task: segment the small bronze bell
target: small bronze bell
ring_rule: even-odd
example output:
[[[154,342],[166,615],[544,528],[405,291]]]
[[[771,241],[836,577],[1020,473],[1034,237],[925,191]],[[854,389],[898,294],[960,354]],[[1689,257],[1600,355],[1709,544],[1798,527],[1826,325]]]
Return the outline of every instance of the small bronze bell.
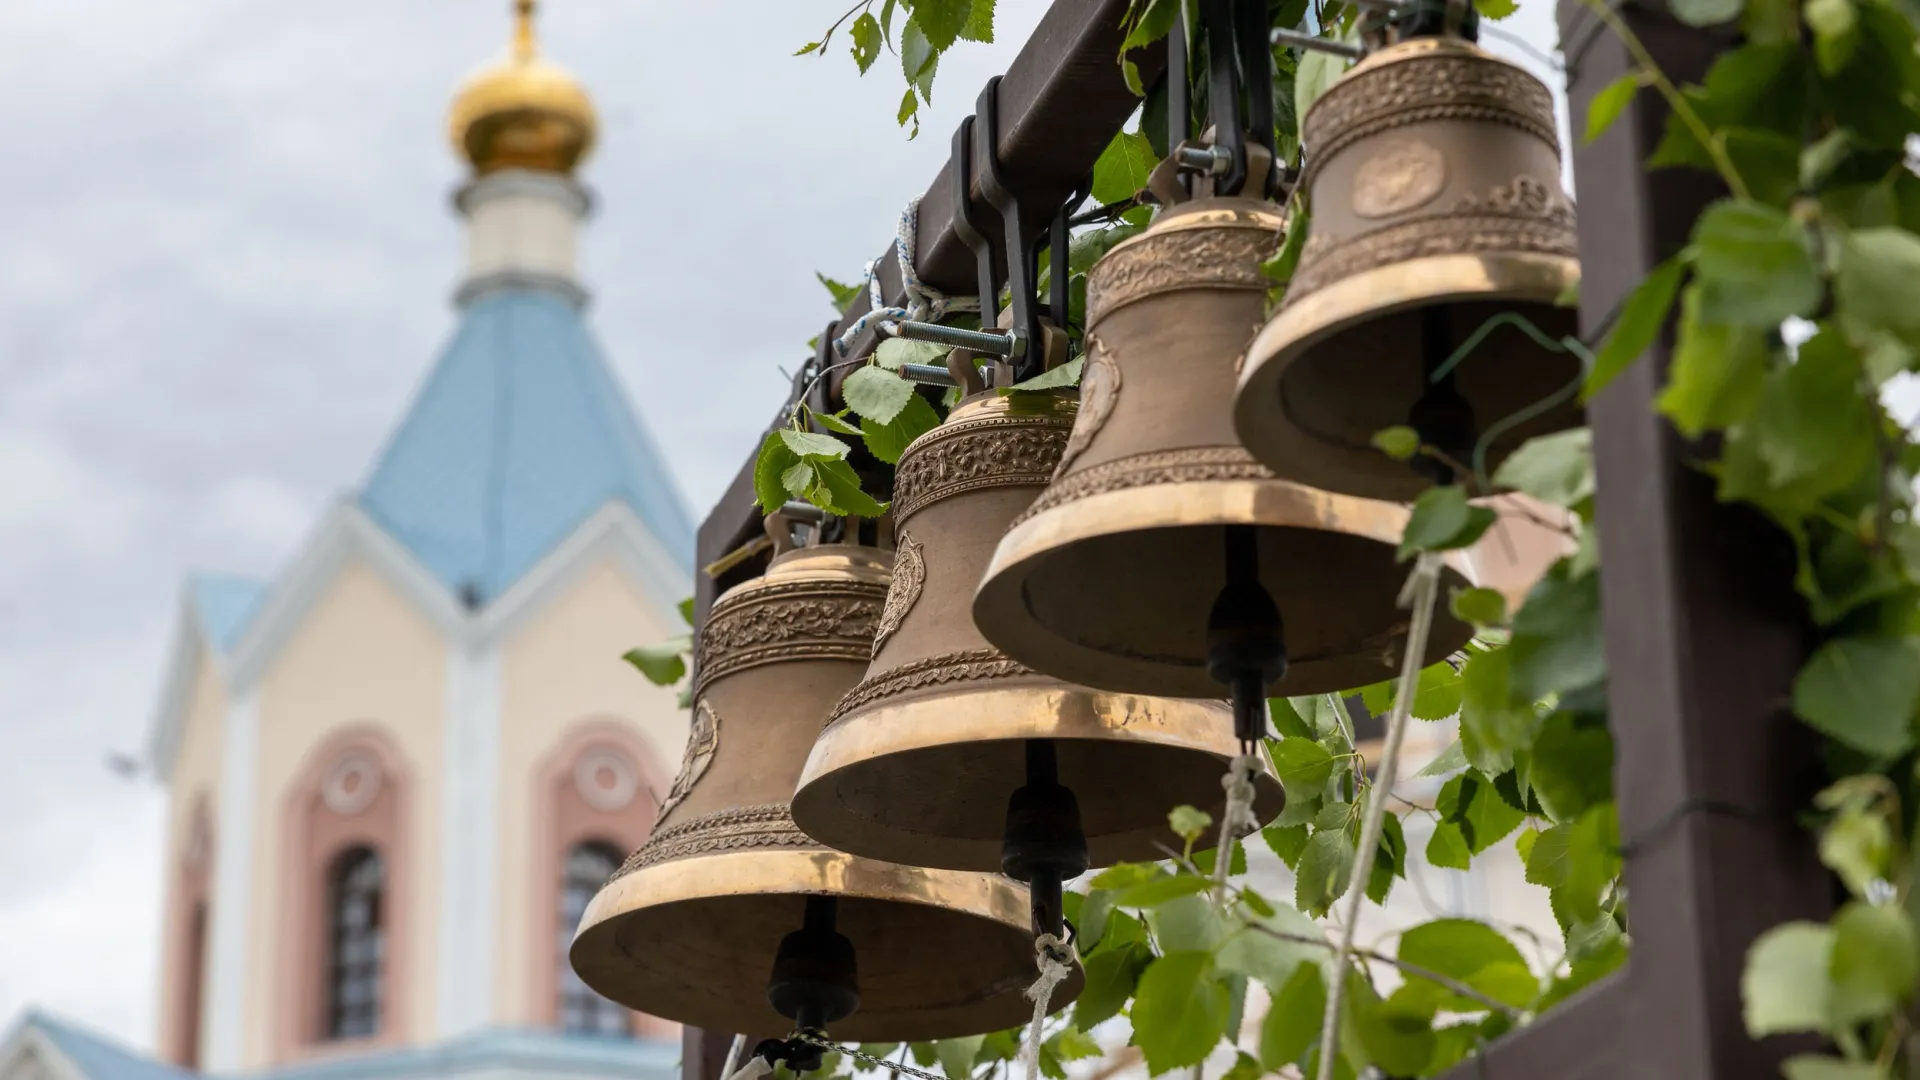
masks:
[[[593,990],[632,1009],[714,1030],[768,1034],[830,1026],[834,1037],[857,1040],[922,1040],[986,1032],[1018,1025],[1032,1012],[1022,994],[1034,971],[1026,889],[1003,877],[890,864],[831,851],[796,828],[787,803],[809,746],[829,708],[864,672],[888,588],[890,553],[844,543],[779,551],[765,577],[738,586],[721,598],[699,636],[693,727],[686,756],[651,837],[589,903],[570,951],[574,968]],[[1055,1001],[1069,1001],[1082,985],[1077,969]],[[771,528],[777,548],[792,548],[790,532]]]
[[[1528,319],[1552,341],[1577,332],[1576,312],[1556,304],[1579,280],[1573,207],[1562,191],[1552,97],[1539,79],[1459,38],[1445,34],[1410,38],[1377,50],[1338,80],[1308,111],[1303,124],[1312,230],[1280,309],[1249,348],[1235,406],[1235,429],[1256,458],[1285,477],[1347,494],[1401,500],[1417,496],[1430,480],[1371,446],[1376,431],[1407,424],[1459,462],[1468,462],[1485,434],[1488,469],[1530,437],[1578,425],[1580,364],[1573,354],[1542,346],[1516,326],[1499,326],[1458,359],[1454,355],[1494,316],[1508,312]]]
[[[1010,802],[1033,766],[1077,797],[1077,812],[1054,809],[1063,828],[1075,815],[1084,837],[1079,866],[1165,858],[1168,810],[1187,803],[1221,814],[1223,771],[1236,750],[1230,716],[1218,701],[1166,699],[1092,691],[1037,672],[991,647],[973,625],[972,594],[1000,533],[1042,490],[1068,444],[1075,409],[1072,399],[1049,393],[986,394],[965,399],[943,425],[914,441],[898,460],[893,504],[897,533],[896,567],[868,676],[837,705],[809,757],[792,805],[801,828],[836,847],[894,861],[959,869],[1002,869],[1004,857],[1020,861],[1019,839],[1007,836]],[[1261,820],[1278,813],[1283,799],[1277,782],[1263,773],[1257,780]],[[1125,584],[1108,581],[1088,598],[1091,604]],[[1027,814],[1026,828],[1047,831],[1047,822]]]
[[[1262,730],[1264,693],[1303,694],[1348,689],[1391,677],[1408,618],[1395,604],[1406,572],[1394,559],[1407,511],[1397,506],[1320,491],[1279,479],[1237,443],[1230,416],[1235,363],[1261,318],[1267,285],[1259,266],[1279,242],[1283,222],[1273,202],[1244,196],[1191,198],[1163,184],[1169,206],[1145,232],[1114,247],[1090,270],[1081,413],[1055,479],[1001,540],[974,600],[973,615],[986,639],[1025,664],[1075,682],[1118,691],[1192,697],[1220,694],[1231,683],[1250,738]],[[1465,642],[1471,630],[1442,612],[1431,637],[1428,660],[1438,660]]]

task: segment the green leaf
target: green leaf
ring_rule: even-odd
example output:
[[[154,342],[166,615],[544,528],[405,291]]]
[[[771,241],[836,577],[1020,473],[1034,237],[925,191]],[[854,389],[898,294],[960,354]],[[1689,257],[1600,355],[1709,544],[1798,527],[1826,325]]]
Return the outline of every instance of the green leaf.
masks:
[[[1432,866],[1466,871],[1471,865],[1471,853],[1459,823],[1448,821],[1436,823],[1425,850],[1426,861]]]
[[[1350,1013],[1357,1037],[1367,1056],[1385,1075],[1412,1076],[1423,1072],[1435,1049],[1431,1011],[1397,993],[1386,1001],[1381,1001],[1366,979],[1356,973],[1350,977],[1349,997]]]
[[[1094,163],[1091,197],[1102,205],[1117,203],[1131,198],[1146,187],[1148,176],[1159,160],[1145,135],[1123,130],[1116,134]]]
[[[1183,0],[1143,0],[1130,5],[1131,24],[1120,48],[1123,54],[1134,49],[1146,46],[1167,36],[1180,12]]]
[[[1693,236],[1696,279],[1702,290],[1702,302],[1712,321],[1761,328],[1775,327],[1785,318],[1809,314],[1819,302],[1824,291],[1806,227],[1779,208],[1754,201],[1731,199],[1712,203],[1697,221]]]
[[[1268,703],[1269,717],[1274,730],[1284,737],[1291,736],[1313,739],[1316,735],[1312,716],[1302,716],[1286,698],[1269,698]],[[1271,753],[1272,746],[1270,740],[1267,748]]]
[[[1474,5],[1478,13],[1484,18],[1495,21],[1504,19],[1514,14],[1518,9],[1517,0],[1474,0]]]
[[[676,609],[688,627],[695,626],[695,598],[687,597],[676,605]]]
[[[1665,323],[1686,270],[1686,265],[1676,256],[1661,263],[1628,295],[1597,353],[1583,389],[1583,400],[1589,400],[1650,348]]]
[[[1682,315],[1667,384],[1656,402],[1657,408],[1672,420],[1683,434],[1695,438],[1707,430],[1727,427],[1745,418],[1759,402],[1767,369],[1767,353],[1763,337],[1758,330],[1703,322],[1700,316],[1700,290],[1690,286],[1682,296]]]
[[[1146,913],[1156,941],[1163,951],[1211,950],[1221,941],[1225,930],[1219,911],[1208,897],[1195,893],[1163,902]],[[1183,875],[1190,879],[1197,875]]]
[[[821,42],[816,41],[807,43],[795,51],[792,55],[796,57],[809,54],[819,49],[821,45]]]
[[[1374,447],[1396,460],[1403,461],[1409,460],[1419,451],[1420,439],[1418,433],[1411,427],[1397,426],[1384,429],[1375,433],[1371,440]]]
[[[781,484],[788,494],[795,499],[806,499],[815,487],[818,479],[813,464],[803,460],[790,467],[781,477]]]
[[[1618,824],[1614,804],[1608,803],[1590,808],[1570,826],[1566,835],[1566,872],[1564,880],[1555,890],[1555,897],[1577,921],[1589,921],[1598,915],[1603,894],[1620,871]],[[1548,830],[1535,844],[1534,854],[1537,858],[1553,830]]]
[[[860,429],[869,452],[878,459],[889,464],[896,464],[907,446],[922,435],[938,426],[940,422],[939,416],[923,397],[915,392],[891,422],[883,423],[863,418]]]
[[[1519,826],[1524,819],[1524,813],[1510,804],[1500,794],[1495,785],[1471,772],[1454,778],[1444,787],[1441,799],[1443,806],[1447,803],[1449,790],[1459,793],[1457,802],[1452,809],[1443,809],[1443,816],[1458,826],[1461,835],[1472,855],[1484,852]]]
[[[1456,740],[1450,744],[1416,773],[1414,778],[1445,777],[1469,766],[1465,752],[1460,742]]]
[[[859,436],[863,434],[860,428],[832,414],[821,412],[815,412],[811,414],[813,420],[832,434]]]
[[[1275,770],[1289,797],[1310,798],[1326,785],[1333,772],[1336,762],[1332,754],[1316,742],[1299,737],[1286,737],[1271,743],[1270,748]]]
[[[1096,874],[1090,883],[1092,887],[1100,889],[1121,890],[1165,876],[1167,872],[1154,863],[1123,863],[1114,865]]]
[[[1467,547],[1474,543],[1494,521],[1496,516],[1492,510],[1471,505],[1467,500],[1465,489],[1458,485],[1429,487],[1417,499],[1405,529],[1397,556],[1403,561],[1420,551],[1440,551]]]
[[[1417,719],[1432,721],[1444,720],[1455,715],[1460,711],[1462,699],[1462,682],[1459,673],[1449,664],[1443,661],[1422,669],[1414,699],[1410,707],[1410,714]]]
[[[1779,925],[1761,934],[1749,951],[1741,983],[1745,1025],[1749,1035],[1756,1038],[1774,1033],[1828,1030],[1831,1007],[1832,985],[1830,971],[1835,933],[1831,928],[1803,920]]]
[[[830,293],[836,311],[844,310],[863,290],[861,286],[845,284],[816,271],[816,278]]]
[[[1282,826],[1275,824],[1262,828],[1262,836],[1271,850],[1291,869],[1297,866],[1308,841],[1308,830],[1306,825]]]
[[[894,337],[889,337],[880,342],[874,352],[874,360],[879,367],[892,371],[898,371],[903,363],[927,364],[944,366],[950,349],[937,344]]]
[[[1644,81],[1643,75],[1637,70],[1622,75],[1597,92],[1588,104],[1584,140],[1589,143],[1598,139],[1617,119],[1631,102]]]
[[[1563,887],[1570,879],[1572,874],[1572,823],[1564,823],[1540,832],[1523,858],[1526,869],[1525,881],[1552,889]]]
[[[1811,726],[1850,746],[1877,757],[1892,758],[1906,752],[1914,743],[1913,718],[1920,701],[1920,641],[1910,638],[1852,636],[1831,641],[1820,647],[1797,675],[1792,693],[1795,712]]]
[[[799,461],[799,456],[787,446],[782,433],[787,429],[778,429],[767,433],[756,459],[754,480],[757,501],[761,509],[768,513],[776,512],[789,498],[781,479],[785,472]]]
[[[1839,265],[1835,280],[1835,303],[1841,320],[1851,329],[1883,329],[1911,339],[1920,331],[1920,305],[1913,301],[1920,292],[1920,237],[1899,227],[1861,228],[1846,234],[1841,246]]]
[[[916,0],[912,7],[912,21],[909,25],[919,27],[931,49],[936,52],[944,52],[957,40],[971,13],[972,0]]]
[[[1598,576],[1573,577],[1569,560],[1562,559],[1535,584],[1513,620],[1511,641],[1503,652],[1509,653],[1512,701],[1537,701],[1551,694],[1565,695],[1600,684],[1607,672],[1600,619]]]
[[[996,0],[971,0],[968,17],[960,32],[960,37],[965,40],[981,43],[992,43],[994,39],[994,27],[993,22]]]
[[[1300,59],[1294,80],[1295,96],[1295,115],[1304,121],[1313,105],[1344,72],[1349,61],[1332,54],[1316,50],[1306,52]]]
[[[809,500],[826,510],[844,517],[878,518],[886,512],[884,507],[861,489],[859,478],[848,463],[842,460],[826,460],[813,463],[820,482],[809,495]]]
[[[1453,590],[1449,603],[1449,609],[1455,618],[1481,626],[1503,626],[1507,619],[1505,596],[1497,590],[1482,587]]]
[[[866,74],[880,53],[883,43],[883,36],[878,20],[870,13],[863,13],[850,27],[851,53],[861,74]],[[836,301],[843,309],[847,301],[839,297],[836,290]]]
[[[1517,701],[1512,689],[1511,647],[1471,654],[1461,672],[1462,684],[1461,729],[1469,761],[1486,773],[1497,774],[1511,767],[1513,751],[1527,748],[1538,722],[1531,707],[1522,700]]]
[[[1772,485],[1783,487],[1809,481],[1808,495],[1845,490],[1875,455],[1874,432],[1878,425],[1877,408],[1860,394],[1861,358],[1841,334],[1827,330],[1801,345],[1796,362],[1772,371],[1748,426]]]
[[[1738,17],[1742,10],[1744,0],[1677,0],[1671,6],[1672,12],[1679,20],[1692,26],[1701,27],[1728,22]]]
[[[979,1054],[985,1036],[975,1035],[940,1040],[935,1043],[935,1050],[941,1069],[950,1080],[971,1080],[974,1063]]]
[[[898,375],[879,367],[870,365],[860,367],[849,373],[842,386],[842,394],[848,408],[861,417],[882,424],[892,422],[916,395],[914,384]]]
[[[1197,951],[1175,951],[1156,959],[1140,978],[1131,1014],[1134,1044],[1140,1047],[1150,1073],[1158,1074],[1170,1069],[1200,1064],[1225,1033],[1230,1005],[1228,988],[1215,979],[1211,954]]]
[[[1203,892],[1211,887],[1211,883],[1207,878],[1189,873],[1158,878],[1123,890],[1117,894],[1116,903],[1123,906],[1141,908],[1152,908],[1173,900]]]
[[[1244,926],[1226,936],[1215,953],[1217,969],[1258,979],[1271,990],[1284,986],[1302,964],[1316,966],[1330,955],[1323,932],[1315,922],[1300,912],[1282,906],[1275,909],[1275,916],[1259,920],[1258,925]],[[1304,941],[1286,940],[1266,931],[1308,939]],[[1323,942],[1319,946],[1308,942]]]
[[[1416,965],[1464,981],[1489,965],[1506,963],[1525,968],[1525,961],[1518,948],[1498,932],[1481,922],[1462,918],[1446,918],[1414,926],[1402,935],[1398,956],[1402,962]]]
[[[1854,896],[1865,896],[1875,881],[1889,879],[1895,839],[1884,815],[1859,807],[1849,807],[1841,811],[1820,833],[1819,851],[1822,862],[1839,876]]]
[[[848,445],[840,440],[829,435],[800,431],[789,428],[780,428],[776,434],[791,452],[802,458],[844,459],[849,451]]]
[[[1047,1040],[1053,1051],[1062,1061],[1082,1060],[1101,1056],[1103,1051],[1099,1043],[1079,1028],[1069,1027],[1062,1030]],[[977,4],[985,0],[976,0]]]
[[[1150,956],[1141,945],[1129,945],[1123,948],[1093,954],[1084,960],[1085,988],[1075,1004],[1073,1026],[1085,1032],[1117,1014],[1126,1001],[1134,995],[1135,985]]]
[[[1183,805],[1173,808],[1168,814],[1169,828],[1182,839],[1190,843],[1198,839],[1213,822],[1212,816],[1189,805]]]
[[[681,635],[662,642],[629,650],[623,658],[641,672],[650,682],[660,686],[672,686],[685,676],[687,668],[685,658],[693,649],[690,635]]]
[[[1318,965],[1304,964],[1298,967],[1284,986],[1273,992],[1273,998],[1260,1030],[1259,1053],[1261,1064],[1271,1071],[1299,1061],[1319,1035],[1326,1004],[1325,979]]]
[[[1519,491],[1548,504],[1568,508],[1577,507],[1593,494],[1595,486],[1590,428],[1583,427],[1531,439],[1518,448],[1497,470],[1493,479],[1498,486]]]
[[[1612,798],[1613,741],[1604,723],[1579,724],[1572,713],[1560,712],[1548,717],[1534,741],[1529,782],[1542,807],[1554,821],[1567,821],[1578,817],[1590,807]]]
[[[1888,1080],[1886,1073],[1870,1062],[1854,1062],[1818,1055],[1797,1055],[1784,1061],[1781,1068],[1787,1080]]]
[[[1333,901],[1346,892],[1355,856],[1354,841],[1349,838],[1345,829],[1318,830],[1309,840],[1296,871],[1296,907],[1317,918],[1325,915]]]
[[[1808,0],[1803,7],[1803,17],[1809,28],[1813,30],[1816,62],[1822,73],[1830,76],[1839,72],[1851,60],[1859,39],[1859,18],[1852,0]]]
[[[1912,925],[1899,908],[1874,906],[1856,901],[1845,906],[1832,920],[1831,976],[1833,985],[1831,1009],[1834,1022],[1844,1024],[1859,1023],[1902,1010],[1913,993],[1916,978],[1920,978],[1920,948]]]

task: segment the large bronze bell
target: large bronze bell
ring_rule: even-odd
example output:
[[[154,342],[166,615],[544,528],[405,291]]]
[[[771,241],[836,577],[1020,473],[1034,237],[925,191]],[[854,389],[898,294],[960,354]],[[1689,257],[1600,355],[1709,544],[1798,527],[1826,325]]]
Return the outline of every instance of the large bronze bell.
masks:
[[[1282,219],[1274,203],[1246,196],[1181,199],[1173,188],[1172,203],[1145,232],[1114,247],[1089,272],[1082,408],[1056,477],[1002,538],[973,600],[975,621],[988,641],[1019,661],[1074,682],[1119,691],[1192,697],[1221,694],[1230,683],[1250,736],[1262,729],[1265,693],[1305,694],[1359,687],[1392,676],[1409,623],[1395,602],[1407,572],[1394,559],[1407,512],[1399,506],[1320,491],[1281,479],[1239,445],[1230,422],[1236,363],[1262,318],[1267,284],[1259,266],[1281,240]],[[1471,629],[1441,612],[1425,659],[1438,660],[1466,642]],[[1284,665],[1257,658],[1243,670],[1232,654],[1253,638],[1262,656],[1284,655]]]
[[[1221,814],[1223,771],[1236,750],[1230,715],[1218,701],[1166,699],[1089,690],[1038,672],[989,645],[973,624],[972,594],[999,536],[1042,490],[1069,444],[1075,410],[1072,398],[1034,392],[1002,396],[990,391],[965,399],[943,425],[915,440],[898,460],[893,504],[897,533],[896,567],[867,677],[838,703],[807,760],[793,804],[795,820],[809,833],[841,849],[890,860],[957,869],[1020,869],[1022,836],[1043,845],[1053,825],[1070,832],[1074,817],[1085,838],[1079,865],[1165,858],[1168,810],[1187,803]],[[1009,810],[1035,769],[1077,799],[1077,813],[1030,804]],[[1276,781],[1262,773],[1257,808],[1264,820],[1279,811],[1283,797]],[[1085,598],[1094,605],[1132,583],[1103,582]]]
[[[1372,53],[1328,89],[1303,119],[1312,230],[1280,309],[1249,349],[1235,408],[1235,428],[1252,455],[1284,476],[1330,490],[1376,498],[1411,499],[1430,480],[1370,446],[1380,429],[1408,424],[1463,464],[1489,431],[1485,459],[1489,470],[1527,438],[1580,424],[1577,390],[1582,368],[1573,354],[1544,347],[1516,326],[1500,326],[1455,361],[1454,353],[1495,316],[1507,312],[1527,318],[1551,340],[1577,332],[1575,310],[1556,304],[1579,280],[1573,207],[1559,186],[1560,159],[1551,94],[1537,78],[1457,37],[1441,35],[1405,39]]]
[[[766,1034],[830,1026],[833,1036],[855,1040],[922,1040],[999,1030],[1022,1023],[1032,1010],[1021,994],[1034,975],[1026,889],[1004,877],[897,865],[832,851],[796,828],[787,801],[825,713],[864,673],[888,588],[891,553],[844,543],[780,551],[764,578],[739,585],[720,599],[699,636],[693,726],[685,759],[651,837],[591,900],[570,951],[574,968],[594,991],[636,1010],[715,1030]],[[1077,969],[1055,1001],[1070,1000],[1082,983]],[[792,547],[784,528],[772,530],[777,547]]]

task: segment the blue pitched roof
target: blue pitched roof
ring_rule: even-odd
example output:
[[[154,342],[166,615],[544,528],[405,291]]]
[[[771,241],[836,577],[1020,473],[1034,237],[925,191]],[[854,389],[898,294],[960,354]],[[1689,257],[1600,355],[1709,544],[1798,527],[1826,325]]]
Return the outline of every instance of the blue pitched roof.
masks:
[[[228,574],[202,572],[189,575],[188,585],[197,615],[203,629],[215,646],[223,652],[231,649],[238,641],[267,589],[263,582]]]
[[[402,423],[377,461],[358,498],[361,506],[453,591],[476,590],[482,602],[496,598],[599,507],[614,497],[624,500],[681,565],[692,566],[694,527],[661,459],[572,304],[554,293],[517,287],[488,293],[473,302]]]
[[[91,1080],[191,1080],[195,1075],[126,1048],[104,1037],[77,1027],[37,1010],[30,1010],[23,1017],[22,1026],[36,1027],[45,1033],[60,1052]]]

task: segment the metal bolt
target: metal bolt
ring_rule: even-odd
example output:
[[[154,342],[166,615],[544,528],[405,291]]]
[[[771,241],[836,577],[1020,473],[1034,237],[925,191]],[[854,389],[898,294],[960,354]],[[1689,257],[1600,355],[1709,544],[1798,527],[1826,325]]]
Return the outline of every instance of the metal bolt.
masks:
[[[975,352],[1000,357],[1011,357],[1019,354],[1015,336],[1003,332],[973,331],[931,323],[906,321],[894,324],[894,335],[902,338],[968,349]]]

